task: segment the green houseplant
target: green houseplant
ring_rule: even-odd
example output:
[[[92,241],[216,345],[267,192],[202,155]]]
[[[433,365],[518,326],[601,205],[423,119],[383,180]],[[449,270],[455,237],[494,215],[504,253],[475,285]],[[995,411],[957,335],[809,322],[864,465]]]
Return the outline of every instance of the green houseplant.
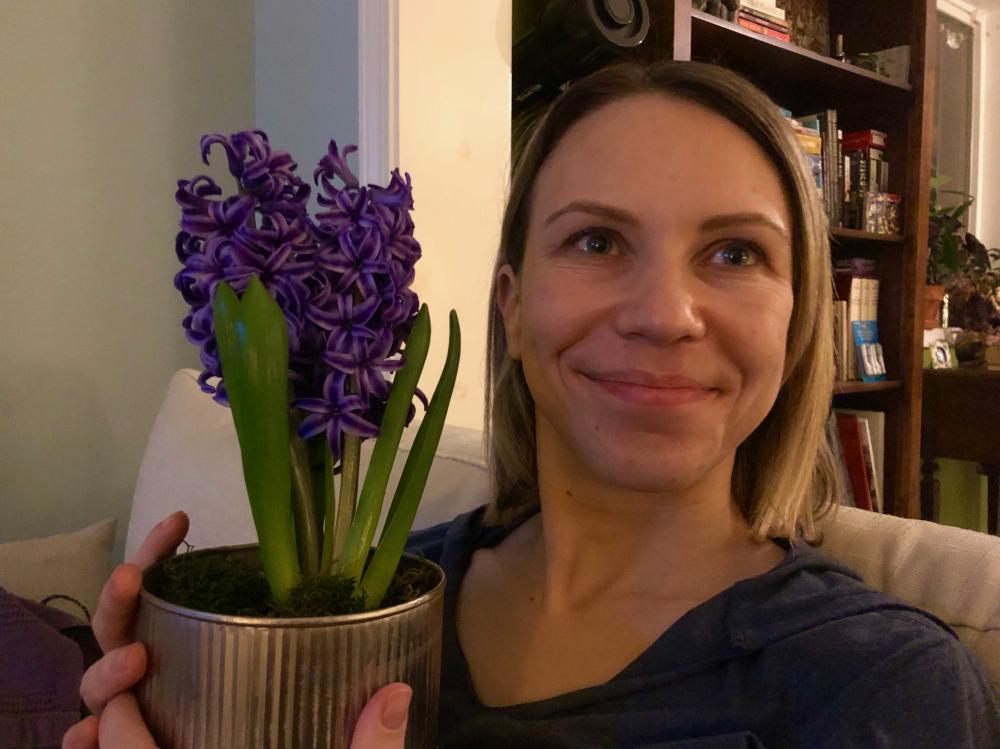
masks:
[[[930,185],[930,198],[926,278],[924,304],[924,328],[929,329],[940,327],[942,306],[947,286],[959,271],[962,260],[962,231],[964,227],[963,218],[974,201],[973,197],[961,192],[940,190],[948,181],[948,177],[932,174]],[[939,194],[959,195],[963,200],[956,205],[949,207],[942,206],[939,200]]]
[[[387,186],[361,186],[345,161],[353,147],[339,151],[334,141],[314,172],[320,211],[309,214],[310,187],[294,173],[297,166],[288,153],[274,149],[263,131],[204,136],[200,145],[205,163],[214,145],[224,149],[237,189],[230,197],[207,175],[179,181],[176,198],[183,212],[175,249],[182,264],[174,283],[192,309],[183,322],[188,339],[199,347],[204,371],[199,381],[204,391],[231,409],[239,441],[245,481],[259,545],[201,550],[155,565],[144,576],[136,631],[150,651],[150,667],[137,695],[158,744],[168,749],[218,746],[347,746],[356,717],[369,696],[386,682],[400,680],[414,685],[408,746],[432,746],[435,733],[443,575],[439,567],[403,553],[442,429],[454,386],[460,353],[459,320],[451,311],[448,352],[442,374],[429,401],[417,387],[430,339],[430,314],[410,288],[421,250],[413,235],[411,181],[394,169]],[[414,397],[423,402],[425,411],[392,500],[380,539],[372,546],[402,431],[415,415]],[[360,476],[360,446],[363,439],[376,440],[363,482]]]

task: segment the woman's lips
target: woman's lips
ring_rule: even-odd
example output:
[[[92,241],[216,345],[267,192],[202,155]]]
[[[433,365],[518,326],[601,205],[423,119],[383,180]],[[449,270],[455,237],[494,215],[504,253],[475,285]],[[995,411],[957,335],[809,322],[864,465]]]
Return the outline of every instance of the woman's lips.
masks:
[[[584,377],[605,393],[627,403],[649,407],[665,407],[685,405],[703,401],[716,394],[714,389],[698,386],[653,386],[618,380],[606,379],[584,375]]]

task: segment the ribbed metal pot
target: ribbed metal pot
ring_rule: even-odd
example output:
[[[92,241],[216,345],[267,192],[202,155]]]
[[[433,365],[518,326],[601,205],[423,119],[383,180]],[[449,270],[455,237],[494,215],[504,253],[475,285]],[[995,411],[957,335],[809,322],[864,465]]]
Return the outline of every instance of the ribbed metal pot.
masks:
[[[403,681],[413,688],[405,747],[416,749],[431,749],[436,742],[440,670],[444,575],[439,566],[408,554],[408,559],[433,567],[440,579],[435,587],[417,599],[385,609],[344,616],[288,619],[243,617],[208,614],[168,603],[145,589],[153,568],[145,573],[138,611],[135,637],[146,645],[149,657],[147,673],[136,689],[139,705],[161,749],[348,748],[356,720],[371,695],[389,682]],[[235,555],[248,560],[257,558],[256,545],[201,550],[190,553]]]

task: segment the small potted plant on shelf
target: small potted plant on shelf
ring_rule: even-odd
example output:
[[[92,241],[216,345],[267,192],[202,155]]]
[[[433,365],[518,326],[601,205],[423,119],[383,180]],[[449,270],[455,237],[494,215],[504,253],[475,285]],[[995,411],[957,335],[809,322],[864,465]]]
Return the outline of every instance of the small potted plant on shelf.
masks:
[[[204,163],[214,145],[224,150],[238,190],[229,196],[207,175],[179,181],[176,197],[183,210],[175,247],[182,265],[174,283],[192,309],[183,323],[188,339],[201,348],[201,389],[232,410],[258,545],[192,551],[155,565],[144,574],[136,636],[148,646],[149,668],[136,694],[158,744],[166,749],[213,747],[347,747],[359,712],[373,692],[390,681],[405,681],[413,687],[407,746],[432,747],[435,742],[444,575],[436,565],[403,552],[441,433],[455,382],[460,346],[457,316],[451,311],[449,345],[443,372],[429,402],[417,387],[430,340],[430,314],[410,288],[421,249],[413,235],[411,180],[394,170],[387,186],[361,186],[345,161],[353,147],[339,151],[334,141],[314,172],[320,210],[312,217],[306,207],[312,188],[295,174],[296,164],[286,152],[273,149],[263,131],[246,131],[229,136],[207,135],[200,142]],[[426,408],[396,489],[377,545],[372,548],[402,431],[415,415],[414,397]],[[376,440],[362,484],[360,480],[360,447],[363,439]]]
[[[962,260],[962,230],[964,226],[962,219],[974,201],[973,197],[958,191],[945,191],[938,189],[948,181],[948,177],[932,174],[930,188],[930,198],[927,269],[924,302],[924,329],[931,329],[941,327],[941,312],[947,286],[959,271]],[[962,196],[963,201],[956,206],[944,207],[938,201],[938,194],[953,194]]]

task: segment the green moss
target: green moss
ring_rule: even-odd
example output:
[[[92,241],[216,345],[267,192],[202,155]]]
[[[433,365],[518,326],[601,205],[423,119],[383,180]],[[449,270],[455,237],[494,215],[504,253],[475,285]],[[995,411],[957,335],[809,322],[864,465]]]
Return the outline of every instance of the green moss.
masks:
[[[269,587],[257,560],[248,554],[240,556],[198,552],[178,555],[161,563],[146,579],[147,588],[155,595],[171,603],[204,612],[224,615],[289,618],[340,615],[363,612],[363,603],[359,595],[355,595],[353,580],[339,576],[306,578],[293,591],[288,601],[278,604],[271,599]],[[431,589],[438,579],[432,568],[404,559],[397,571],[382,603],[383,608],[412,600]]]

